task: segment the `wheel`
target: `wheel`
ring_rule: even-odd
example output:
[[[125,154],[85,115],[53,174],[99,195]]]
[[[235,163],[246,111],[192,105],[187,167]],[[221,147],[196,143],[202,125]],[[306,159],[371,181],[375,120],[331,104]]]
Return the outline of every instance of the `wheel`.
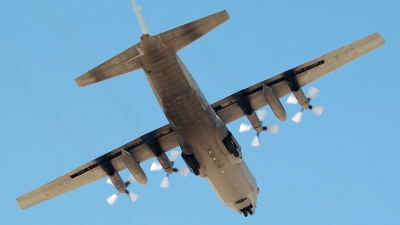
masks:
[[[192,169],[194,174],[197,176],[200,174],[198,169],[196,168],[194,168]]]
[[[231,153],[237,158],[239,157],[239,153],[236,149]]]

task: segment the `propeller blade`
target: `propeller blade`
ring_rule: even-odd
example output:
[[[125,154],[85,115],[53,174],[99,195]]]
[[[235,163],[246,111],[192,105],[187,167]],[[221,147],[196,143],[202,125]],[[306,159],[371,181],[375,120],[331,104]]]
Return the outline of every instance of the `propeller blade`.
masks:
[[[310,88],[308,94],[308,98],[312,99],[318,94],[319,90],[315,88],[311,87]]]
[[[113,205],[117,199],[118,198],[117,194],[114,194],[112,195],[105,200],[108,202],[108,204]]]
[[[106,182],[108,184],[113,185],[112,181],[108,178]]]
[[[164,177],[159,186],[164,188],[168,188],[169,186],[169,181],[168,177]]]
[[[248,124],[242,123],[239,128],[239,132],[241,133],[246,132],[251,130],[252,126]]]
[[[291,104],[297,104],[298,102],[296,98],[292,93],[288,98],[286,102],[286,103]]]
[[[251,144],[252,147],[259,147],[260,145],[260,144],[258,136],[255,136]]]
[[[171,151],[170,156],[171,157],[169,157],[171,162],[175,162],[179,156],[180,154],[180,152],[176,151]]]
[[[132,183],[135,181],[136,181],[136,180],[133,175],[130,175],[130,177],[128,179],[129,182]]]
[[[279,125],[271,125],[266,127],[266,131],[273,133],[276,133],[274,134],[278,133],[279,129]]]
[[[291,120],[296,123],[300,123],[300,122],[302,118],[303,112],[300,111],[298,112],[293,116]]]
[[[138,199],[139,195],[135,193],[131,192],[129,192],[128,195],[130,198],[132,202],[134,202]]]
[[[256,113],[260,121],[264,121],[265,118],[267,114],[267,111],[265,110],[258,110]]]
[[[162,169],[162,168],[161,164],[157,162],[153,162],[151,166],[150,171],[157,171]]]
[[[187,168],[178,168],[177,173],[178,173],[185,177],[188,175],[189,171],[189,169]]]
[[[316,106],[312,106],[311,110],[312,110],[315,115],[320,116],[322,113],[324,109],[323,107]]]
[[[130,175],[130,176],[126,182],[125,183],[125,187],[127,187],[135,181],[135,177],[134,179],[133,175]]]

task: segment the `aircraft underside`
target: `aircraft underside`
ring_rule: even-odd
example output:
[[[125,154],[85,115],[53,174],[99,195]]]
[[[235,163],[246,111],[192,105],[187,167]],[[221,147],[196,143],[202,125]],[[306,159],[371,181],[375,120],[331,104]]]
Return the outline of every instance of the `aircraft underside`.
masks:
[[[176,53],[172,51],[157,38],[147,35],[143,35],[140,44],[138,45],[142,47],[141,51],[151,53],[153,60],[147,59],[150,63],[143,65],[143,69],[157,99],[167,118],[176,131],[184,159],[189,167],[197,175],[207,178],[216,193],[224,204],[236,211],[244,210],[246,214],[253,214],[256,205],[258,192],[259,192],[256,182],[251,172],[242,158],[239,144],[236,141],[232,142],[234,139],[224,123],[219,119],[208,103],[200,89],[187,69]],[[230,152],[226,144],[234,143],[236,152]]]
[[[269,128],[262,125],[262,119],[255,112],[268,104],[277,118],[282,121],[286,121],[286,112],[279,99],[293,92],[290,102],[301,105],[302,110],[291,119],[295,122],[300,121],[303,110],[310,110],[322,113],[323,110],[309,104],[316,92],[306,97],[302,88],[317,79],[383,45],[385,41],[379,33],[375,33],[279,74],[232,94],[210,105],[188,70],[179,58],[177,52],[229,19],[229,15],[225,10],[156,35],[152,36],[135,0],[131,0],[143,33],[138,43],[101,64],[75,79],[78,86],[83,87],[139,69],[143,69],[150,85],[169,123],[143,135],[98,157],[79,167],[17,198],[17,203],[22,210],[109,176],[109,182],[122,194],[127,194],[133,201],[137,199],[136,195],[127,191],[127,186],[135,180],[142,185],[147,185],[147,177],[139,164],[155,157],[159,162],[160,166],[169,174],[178,170],[173,167],[173,162],[165,154],[170,150],[180,146],[182,151],[181,155],[187,166],[195,175],[206,179],[224,204],[233,210],[247,216],[253,214],[256,208],[259,190],[255,179],[242,157],[241,147],[225,124],[246,116],[251,124],[242,128],[246,130],[254,129],[257,133],[256,139],[258,142],[258,134]],[[134,178],[125,182],[118,173],[128,168]],[[109,203],[116,200],[115,194],[113,198],[106,199]]]

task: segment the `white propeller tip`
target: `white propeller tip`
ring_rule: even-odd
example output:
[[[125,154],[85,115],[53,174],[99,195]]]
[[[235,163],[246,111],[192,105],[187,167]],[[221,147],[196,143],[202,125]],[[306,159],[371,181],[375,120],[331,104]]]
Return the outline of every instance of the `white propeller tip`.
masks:
[[[299,112],[298,112],[293,116],[291,120],[296,123],[300,123],[300,122],[302,118],[303,113],[301,111]]]
[[[296,98],[292,93],[288,98],[286,102],[286,103],[291,104],[297,104],[298,102]]]
[[[150,171],[157,171],[162,169],[161,163],[160,165],[158,162],[153,162],[151,166]]]
[[[186,177],[188,175],[189,171],[189,169],[187,168],[179,168],[177,172],[178,173],[183,176]]]
[[[275,134],[279,132],[279,125],[270,125],[272,126],[267,126],[267,131]]]
[[[175,162],[178,157],[179,157],[180,153],[181,152],[175,151],[171,151],[170,156],[170,160],[171,162]]]
[[[251,130],[252,126],[248,124],[242,123],[241,124],[239,128],[239,132],[241,133],[246,132]]]
[[[312,110],[315,115],[319,116],[323,113],[324,109],[323,107],[315,106],[313,106],[311,110]]]
[[[169,181],[168,177],[164,177],[159,186],[163,188],[168,188],[169,186]]]
[[[118,198],[117,194],[114,194],[112,195],[105,200],[108,202],[108,204],[113,205],[117,199]]]
[[[138,199],[139,195],[135,193],[131,192],[129,192],[129,196],[132,202],[134,202]]]
[[[255,136],[251,144],[252,147],[259,147],[260,145],[260,144],[258,136]]]
[[[265,118],[267,114],[267,111],[265,110],[258,110],[256,113],[260,121],[264,121]]]
[[[135,181],[136,181],[136,180],[133,175],[130,175],[130,177],[128,179],[129,182],[132,183]]]
[[[112,181],[111,181],[109,177],[106,182],[108,184],[113,185]]]
[[[313,99],[319,92],[319,90],[315,88],[311,87],[310,88],[308,94],[308,98]]]

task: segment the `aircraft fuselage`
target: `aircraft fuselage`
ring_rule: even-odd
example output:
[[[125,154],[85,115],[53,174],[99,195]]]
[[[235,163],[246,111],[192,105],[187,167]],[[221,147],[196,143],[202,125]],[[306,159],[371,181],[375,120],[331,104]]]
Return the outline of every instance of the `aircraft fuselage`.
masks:
[[[236,156],[228,151],[223,141],[226,137],[231,135],[226,126],[218,117],[207,101],[197,84],[177,54],[164,44],[159,36],[151,36],[146,34],[141,37],[140,42],[136,45],[138,50],[142,55],[143,69],[150,85],[165,115],[177,134],[180,146],[184,155],[194,155],[195,159],[199,165],[199,171],[198,175],[207,179],[219,198],[225,205],[234,210],[239,212],[243,212],[242,207],[247,207],[248,212],[252,214],[256,206],[257,198],[259,191],[254,177],[241,156],[240,147],[235,140],[239,152],[236,152]]]

